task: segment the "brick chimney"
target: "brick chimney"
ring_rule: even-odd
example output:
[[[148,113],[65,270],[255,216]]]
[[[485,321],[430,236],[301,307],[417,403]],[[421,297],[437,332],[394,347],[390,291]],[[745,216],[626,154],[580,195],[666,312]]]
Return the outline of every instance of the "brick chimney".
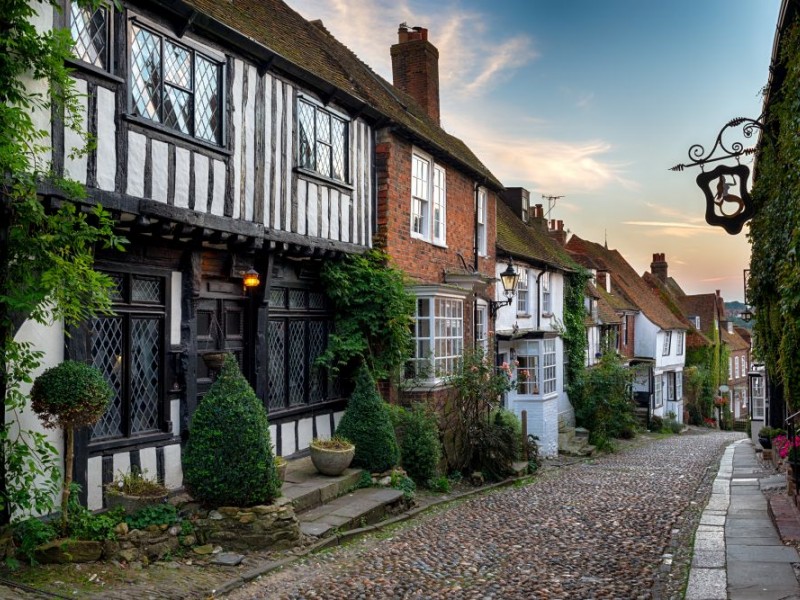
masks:
[[[412,96],[426,111],[429,116],[438,124],[440,123],[439,80],[438,69],[439,52],[428,40],[428,29],[421,27],[409,28],[404,22],[398,29],[398,43],[390,48],[392,62],[393,82],[396,87]]]
[[[668,263],[666,262],[664,253],[653,253],[653,260],[650,266],[650,270],[653,275],[659,279],[662,283],[666,284],[668,277]]]
[[[565,246],[567,238],[567,234],[564,230],[563,220],[557,220],[553,219],[548,221],[548,232],[549,236],[562,246]]]

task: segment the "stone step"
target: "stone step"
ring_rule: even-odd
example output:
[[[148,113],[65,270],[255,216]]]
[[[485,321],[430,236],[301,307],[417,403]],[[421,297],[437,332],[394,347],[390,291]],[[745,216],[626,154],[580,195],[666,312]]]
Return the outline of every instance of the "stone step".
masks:
[[[518,477],[524,476],[524,475],[528,474],[529,463],[525,461],[514,461],[512,465],[513,476]]]
[[[576,427],[574,430],[575,440],[584,440],[588,442],[589,437],[590,433],[588,429],[581,427]]]
[[[306,510],[298,515],[301,532],[307,535],[315,537],[326,537],[331,535],[336,531],[344,531],[373,524],[385,518],[391,511],[395,507],[403,502],[403,491],[389,488],[361,488],[353,491],[314,508]]]
[[[296,512],[298,513],[321,506],[353,489],[361,481],[362,469],[346,469],[342,475],[333,477],[319,474],[314,467],[309,456],[288,461],[286,473],[282,490],[282,495],[292,500]]]
[[[581,439],[581,440],[576,439],[571,443],[563,447],[559,447],[559,454],[567,456],[585,457],[592,456],[596,449],[593,445],[591,445],[586,441]]]

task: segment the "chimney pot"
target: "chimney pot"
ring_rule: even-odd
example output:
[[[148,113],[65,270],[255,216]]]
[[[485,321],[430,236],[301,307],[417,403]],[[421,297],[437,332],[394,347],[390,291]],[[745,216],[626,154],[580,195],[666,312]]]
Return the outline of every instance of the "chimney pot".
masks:
[[[404,22],[398,29],[398,43],[392,46],[390,50],[392,61],[393,82],[395,86],[415,99],[437,125],[440,121],[439,78],[438,67],[439,53],[435,46],[428,41],[428,30],[423,27],[414,27],[409,29]]]
[[[668,264],[666,261],[664,253],[653,253],[653,261],[650,266],[652,274],[659,279],[662,283],[666,284],[668,277]]]

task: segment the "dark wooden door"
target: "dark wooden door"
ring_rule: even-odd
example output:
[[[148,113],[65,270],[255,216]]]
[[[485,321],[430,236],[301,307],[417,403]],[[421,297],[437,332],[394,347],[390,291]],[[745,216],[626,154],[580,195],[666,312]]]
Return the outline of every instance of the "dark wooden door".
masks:
[[[219,299],[203,298],[198,301],[197,310],[197,344],[198,348],[197,367],[197,383],[198,403],[216,377],[216,372],[206,364],[203,355],[212,352],[226,351],[234,355],[245,377],[251,381],[249,350],[247,339],[249,329],[247,305],[246,299]]]

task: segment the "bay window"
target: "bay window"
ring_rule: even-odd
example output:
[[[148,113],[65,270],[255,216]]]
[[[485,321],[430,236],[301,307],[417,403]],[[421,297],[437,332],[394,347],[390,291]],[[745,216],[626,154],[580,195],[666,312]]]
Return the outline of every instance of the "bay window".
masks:
[[[517,363],[516,372],[517,387],[516,392],[521,395],[547,395],[557,392],[556,339],[523,341],[516,349],[515,359]]]
[[[417,297],[416,307],[412,329],[414,344],[414,355],[409,365],[408,376],[425,379],[435,379],[453,374],[464,350],[463,298],[433,295],[428,297]]]

